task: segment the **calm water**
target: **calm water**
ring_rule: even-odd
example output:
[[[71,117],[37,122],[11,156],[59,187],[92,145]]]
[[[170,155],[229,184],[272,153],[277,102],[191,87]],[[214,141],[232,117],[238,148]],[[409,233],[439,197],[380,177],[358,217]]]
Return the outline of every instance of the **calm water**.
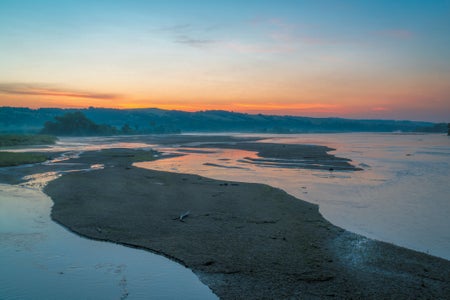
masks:
[[[50,220],[49,213],[52,203],[50,199],[40,191],[23,187],[0,185],[0,299],[169,299],[217,299],[210,290],[199,282],[198,278],[189,270],[163,257],[143,251],[109,243],[89,240],[72,234]]]
[[[164,257],[146,251],[130,248],[115,244],[90,240],[77,236],[50,220],[52,201],[40,189],[47,181],[56,178],[58,174],[50,172],[31,176],[31,181],[24,185],[18,186],[0,184],[0,299],[182,299],[217,299],[210,289],[201,283],[192,271]],[[98,147],[91,145],[75,145],[71,144],[57,145],[58,150],[80,150]],[[94,169],[102,166],[94,165]],[[127,144],[122,146],[136,146]],[[102,148],[109,146],[104,144]]]
[[[450,167],[450,138],[442,135],[358,134],[310,134],[306,135],[268,136],[266,142],[300,143],[326,145],[337,149],[336,155],[353,159],[354,164],[362,167],[365,171],[355,172],[334,172],[315,170],[287,169],[263,167],[241,162],[243,157],[256,157],[255,153],[246,151],[210,149],[212,153],[194,153],[177,145],[160,149],[169,152],[182,152],[185,156],[136,164],[142,167],[173,172],[194,173],[218,179],[264,183],[281,188],[299,198],[319,204],[321,213],[334,224],[363,235],[450,259]],[[43,176],[36,176],[30,184],[21,186],[0,185],[0,299],[215,299],[215,295],[189,270],[159,255],[110,243],[94,241],[79,237],[51,221],[49,214],[53,201],[38,189],[47,181],[59,175],[50,173]],[[150,143],[122,143],[112,139],[104,138],[86,139],[64,139],[54,147],[41,149],[51,151],[80,151],[116,147],[139,148],[158,147]]]
[[[263,167],[241,162],[242,157],[256,157],[255,153],[246,151],[209,149],[214,153],[189,153],[185,156],[145,163],[135,164],[142,167],[173,172],[194,173],[217,179],[264,183],[281,188],[299,198],[319,205],[321,213],[334,224],[360,234],[445,258],[450,260],[450,138],[444,135],[362,134],[309,134],[305,135],[268,136],[266,142],[275,142],[326,145],[336,149],[335,154],[352,159],[354,163],[365,170],[357,172],[334,172],[315,170],[286,169]],[[165,148],[166,151],[181,150]]]

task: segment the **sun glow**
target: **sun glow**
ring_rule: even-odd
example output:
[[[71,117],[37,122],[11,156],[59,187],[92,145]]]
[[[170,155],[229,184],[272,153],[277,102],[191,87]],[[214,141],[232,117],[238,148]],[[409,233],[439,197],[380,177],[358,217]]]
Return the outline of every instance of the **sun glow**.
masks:
[[[450,59],[445,49],[449,49],[447,17],[444,13],[449,7],[431,1],[412,8],[407,1],[386,11],[386,4],[362,2],[348,6],[311,4],[305,5],[303,1],[291,1],[282,5],[275,1],[258,1],[258,7],[247,1],[235,2],[225,7],[219,2],[197,3],[138,1],[140,5],[129,5],[122,1],[93,2],[82,0],[74,2],[42,2],[0,1],[0,106],[80,108],[84,107],[137,108],[155,107],[164,109],[194,111],[207,110],[230,110],[238,112],[292,115],[408,119],[448,122],[450,118]],[[421,16],[426,9],[430,14],[428,19]]]

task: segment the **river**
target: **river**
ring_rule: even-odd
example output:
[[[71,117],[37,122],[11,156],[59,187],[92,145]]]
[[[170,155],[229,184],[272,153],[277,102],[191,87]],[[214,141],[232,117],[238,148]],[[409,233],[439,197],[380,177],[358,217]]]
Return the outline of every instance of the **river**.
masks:
[[[257,156],[254,152],[234,150],[201,149],[210,150],[203,153],[193,153],[187,148],[160,148],[168,152],[181,152],[187,155],[168,159],[135,164],[142,167],[172,172],[193,173],[217,179],[262,183],[281,188],[295,197],[317,204],[324,217],[336,225],[348,230],[365,236],[441,257],[450,260],[450,173],[450,137],[440,134],[345,133],[336,134],[269,135],[262,142],[290,143],[324,145],[336,149],[332,153],[338,156],[352,159],[352,163],[364,170],[355,172],[310,170],[261,166],[247,163],[243,158]]]
[[[415,135],[403,134],[353,134],[340,134],[265,135],[263,142],[295,143],[324,145],[337,149],[332,154],[352,159],[354,164],[364,170],[355,172],[297,169],[255,165],[245,161],[244,157],[257,157],[255,152],[226,149],[205,149],[201,154],[191,145],[157,145],[147,137],[142,137],[142,141],[128,142],[119,138],[79,138],[61,139],[58,144],[49,148],[30,148],[19,150],[72,151],[78,152],[115,147],[140,148],[155,148],[166,153],[178,153],[182,156],[134,164],[141,167],[172,172],[193,173],[216,179],[262,183],[278,187],[299,198],[319,205],[320,212],[332,223],[348,230],[373,238],[445,258],[450,260],[450,184],[450,138],[444,135],[432,134]],[[50,216],[52,200],[40,191],[43,184],[59,174],[44,174],[23,185],[0,185],[0,299],[141,299],[146,298],[169,299],[179,298],[190,299],[216,299],[215,295],[189,270],[165,257],[144,251],[110,243],[89,240],[78,236],[51,221]]]

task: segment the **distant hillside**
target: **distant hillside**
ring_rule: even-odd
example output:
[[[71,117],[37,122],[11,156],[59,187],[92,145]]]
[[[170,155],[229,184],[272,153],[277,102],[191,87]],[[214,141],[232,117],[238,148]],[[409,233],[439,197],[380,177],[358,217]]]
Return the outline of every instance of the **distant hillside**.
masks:
[[[386,120],[360,120],[336,118],[318,118],[237,113],[225,111],[211,111],[189,112],[155,109],[128,109],[124,110],[101,108],[73,109],[44,108],[36,109],[9,107],[0,107],[0,132],[39,132],[47,121],[51,121],[56,117],[67,113],[79,111],[95,123],[113,126],[118,129],[126,127],[134,133],[170,133],[203,132],[236,132],[259,133],[298,133],[321,132],[386,132],[401,131],[405,132],[426,131],[444,128],[445,127],[429,122],[402,121]]]

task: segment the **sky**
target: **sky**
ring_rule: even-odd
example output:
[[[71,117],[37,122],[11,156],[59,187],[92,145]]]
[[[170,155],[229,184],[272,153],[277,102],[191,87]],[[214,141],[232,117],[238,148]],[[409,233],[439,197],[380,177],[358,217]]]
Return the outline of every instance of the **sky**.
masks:
[[[329,0],[292,1],[286,0],[194,1],[168,0],[163,1],[115,0],[106,1],[66,0],[0,0],[0,106],[81,108],[86,107],[141,108],[153,107],[191,111],[220,109],[239,112],[322,117],[417,120],[450,123],[450,1],[382,0],[373,1]]]

